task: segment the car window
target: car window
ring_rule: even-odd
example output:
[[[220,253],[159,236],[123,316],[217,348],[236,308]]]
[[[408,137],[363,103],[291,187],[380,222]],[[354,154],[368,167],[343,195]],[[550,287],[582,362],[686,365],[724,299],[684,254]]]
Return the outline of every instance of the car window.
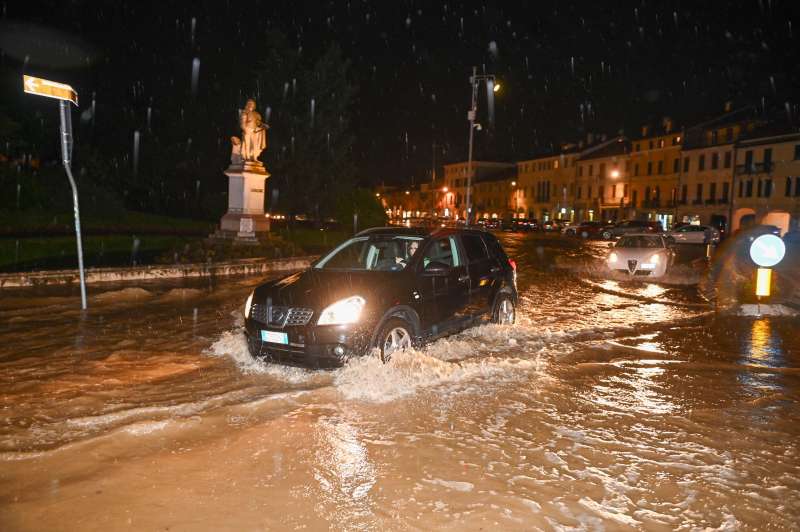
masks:
[[[623,248],[659,248],[664,247],[662,239],[658,236],[628,236],[620,239],[616,245],[616,247]]]
[[[458,247],[456,246],[455,237],[451,237],[434,239],[426,249],[423,257],[422,266],[425,267],[432,262],[439,262],[451,267],[460,266],[461,262],[458,252]]]
[[[471,234],[463,234],[461,238],[463,244],[467,259],[470,262],[475,262],[487,259],[488,257],[488,252],[482,240],[479,235]]]
[[[482,237],[486,246],[488,249],[491,257],[498,260],[507,260],[505,253],[497,239],[493,235],[489,234],[483,234]]]
[[[365,270],[396,271],[403,270],[407,265],[423,239],[419,237],[380,235],[371,237],[358,237],[350,239],[339,246],[319,261],[314,267],[318,269],[343,270]]]

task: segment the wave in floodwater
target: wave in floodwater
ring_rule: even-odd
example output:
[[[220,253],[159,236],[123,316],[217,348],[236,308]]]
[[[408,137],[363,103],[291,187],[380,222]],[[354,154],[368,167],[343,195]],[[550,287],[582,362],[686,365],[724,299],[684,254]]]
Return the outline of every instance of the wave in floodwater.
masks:
[[[43,394],[32,396],[30,406],[21,401],[13,415],[15,423],[0,430],[0,451],[7,460],[26,453],[47,451],[121,430],[132,436],[159,431],[179,421],[296,392],[311,393],[311,400],[332,391],[344,400],[381,403],[436,389],[436,393],[488,393],[499,384],[534,378],[547,378],[548,364],[567,358],[581,343],[618,338],[669,325],[676,326],[703,317],[693,306],[676,304],[669,290],[655,285],[644,286],[639,290],[623,290],[610,285],[595,286],[592,280],[584,289],[594,294],[583,303],[596,310],[594,320],[578,312],[574,304],[560,317],[542,321],[534,302],[520,314],[517,326],[482,325],[396,355],[387,365],[374,355],[351,359],[344,367],[328,372],[273,364],[252,358],[248,350],[240,310],[229,310],[230,329],[220,332],[203,352],[151,350],[128,342],[122,355],[111,354],[96,361],[86,360],[79,381],[57,377],[48,386],[67,396],[55,404]],[[193,290],[176,289],[159,296],[142,289],[122,289],[104,293],[107,302],[193,298],[200,295]],[[38,365],[19,362],[20,369],[35,375]],[[94,387],[102,387],[103,394],[93,394]]]

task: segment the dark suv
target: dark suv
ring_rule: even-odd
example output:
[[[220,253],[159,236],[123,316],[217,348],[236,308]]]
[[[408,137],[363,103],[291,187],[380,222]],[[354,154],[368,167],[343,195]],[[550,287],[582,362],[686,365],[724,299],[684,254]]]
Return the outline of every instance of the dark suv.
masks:
[[[251,355],[272,361],[316,367],[339,367],[351,357],[367,354],[373,347],[379,349],[383,360],[387,361],[395,350],[407,348],[459,331],[486,320],[504,324],[514,324],[517,301],[515,262],[507,257],[496,237],[482,230],[441,228],[430,232],[422,228],[377,228],[361,232],[315,262],[309,269],[257,287],[245,303],[245,330]]]

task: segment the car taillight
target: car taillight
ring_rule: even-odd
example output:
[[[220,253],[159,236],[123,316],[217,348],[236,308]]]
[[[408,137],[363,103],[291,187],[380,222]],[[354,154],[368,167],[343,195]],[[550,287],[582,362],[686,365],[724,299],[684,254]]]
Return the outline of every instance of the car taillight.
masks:
[[[516,262],[513,259],[509,259],[508,261],[514,272],[516,272],[517,268]]]

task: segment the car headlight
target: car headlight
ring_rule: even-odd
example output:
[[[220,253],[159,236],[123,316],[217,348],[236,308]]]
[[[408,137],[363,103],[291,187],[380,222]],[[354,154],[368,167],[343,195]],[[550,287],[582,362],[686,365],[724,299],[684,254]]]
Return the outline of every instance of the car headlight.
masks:
[[[651,256],[649,262],[653,263],[654,264],[658,264],[660,261],[660,256],[659,254],[655,254]]]
[[[357,296],[353,296],[348,298],[340,300],[326,307],[321,313],[318,321],[318,325],[338,325],[356,323],[359,319],[363,308],[365,304],[364,298]]]
[[[245,304],[244,311],[244,318],[248,318],[250,313],[254,292],[250,292],[252,293],[247,297]]]
[[[608,261],[612,263],[616,262],[618,259],[617,253],[613,252],[611,253],[610,253],[608,257]]]

